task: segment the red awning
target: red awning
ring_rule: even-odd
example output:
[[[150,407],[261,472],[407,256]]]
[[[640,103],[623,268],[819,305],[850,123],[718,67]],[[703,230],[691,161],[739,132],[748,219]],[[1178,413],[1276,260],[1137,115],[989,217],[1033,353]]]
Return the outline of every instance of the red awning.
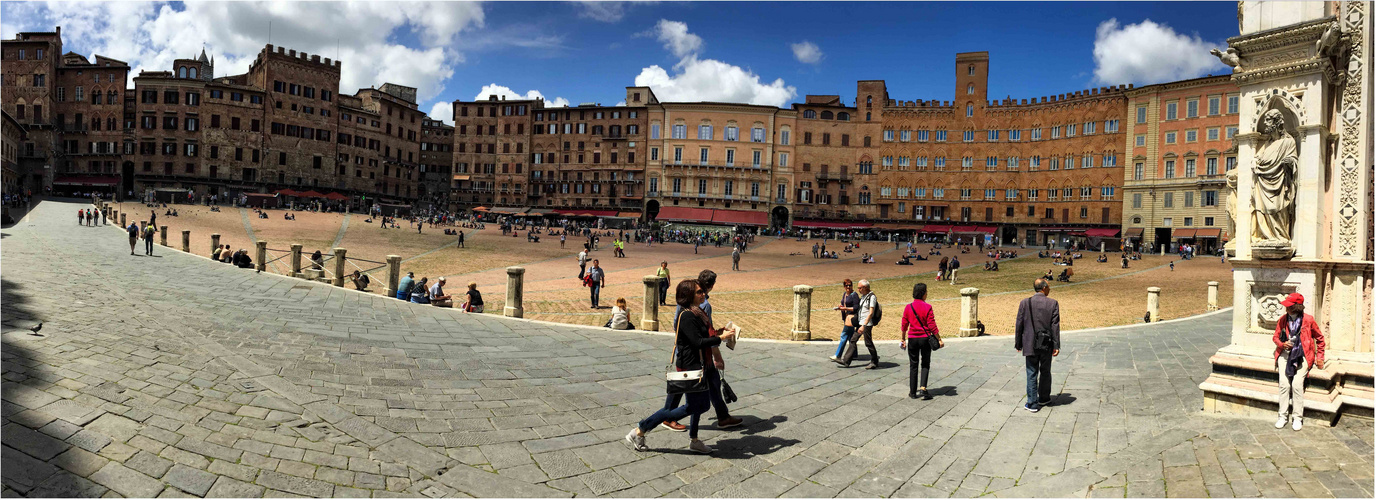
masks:
[[[1196,229],[1190,228],[1178,228],[1173,231],[1172,238],[1194,238],[1196,235]]]
[[[1142,237],[1144,232],[1144,228],[1129,228],[1125,236],[1128,238],[1138,238]]]
[[[617,217],[633,218],[637,218],[641,217],[642,213],[637,211],[622,211],[617,213]]]
[[[713,210],[704,208],[678,207],[662,207],[656,218],[661,221],[694,222],[699,222],[708,223],[712,222]]]
[[[997,230],[997,227],[991,226],[979,226],[977,229],[978,232],[989,234],[996,234]]]
[[[335,192],[332,192],[325,195],[324,198],[332,200],[341,201],[349,199],[349,197]]]
[[[291,189],[282,189],[274,192],[274,193],[289,196],[299,196],[300,193]]]
[[[54,179],[53,184],[58,185],[97,186],[114,186],[120,184],[120,177],[108,176],[63,176]]]
[[[946,233],[950,230],[952,226],[948,225],[940,224],[927,224],[920,230],[925,233]]]
[[[553,212],[563,215],[570,216],[586,216],[590,217],[617,216],[618,211],[613,210],[595,210],[591,209],[579,210],[569,210],[557,209]]]
[[[1220,238],[1221,229],[1217,228],[1206,228],[1197,230],[1196,237],[1199,238]]]
[[[1119,229],[1111,228],[1090,228],[1085,231],[1085,236],[1090,237],[1104,237],[1113,238],[1117,236],[1119,232]]]
[[[297,196],[301,197],[314,198],[322,198],[325,196],[320,193],[313,190],[309,190],[307,191],[298,193]]]
[[[261,193],[244,193],[245,196],[249,197],[264,198],[270,197],[274,197],[277,195],[274,193],[265,194]]]
[[[768,217],[767,213],[763,212],[736,210],[726,210],[718,209],[713,211],[711,222],[722,224],[743,225],[751,225],[764,226],[768,225]]]
[[[953,227],[951,232],[956,233],[973,233],[980,232],[976,226],[971,225],[967,226],[957,226]]]
[[[480,207],[473,208],[472,211],[477,212],[487,212],[489,211],[488,207],[484,207],[480,206]]]

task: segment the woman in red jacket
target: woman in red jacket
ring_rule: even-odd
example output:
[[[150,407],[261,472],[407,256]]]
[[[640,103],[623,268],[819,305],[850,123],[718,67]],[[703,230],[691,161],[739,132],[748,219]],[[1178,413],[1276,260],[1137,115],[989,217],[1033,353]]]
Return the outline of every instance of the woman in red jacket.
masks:
[[[1304,406],[1304,381],[1309,370],[1316,365],[1322,370],[1325,365],[1325,340],[1312,315],[1304,314],[1304,297],[1298,293],[1292,293],[1280,303],[1288,310],[1286,315],[1277,320],[1273,341],[1276,346],[1274,357],[1279,376],[1279,407],[1276,428],[1283,428],[1288,420],[1287,413],[1293,403],[1293,430],[1301,431]],[[1295,350],[1297,339],[1300,348]]]
[[[931,305],[925,302],[928,286],[924,283],[916,283],[913,288],[913,301],[904,309],[901,326],[902,338],[900,347],[907,350],[910,363],[910,398],[915,399],[920,396],[925,400],[930,400],[931,396],[926,388],[932,352],[929,342],[929,336],[936,336],[941,347],[945,343],[941,341]]]

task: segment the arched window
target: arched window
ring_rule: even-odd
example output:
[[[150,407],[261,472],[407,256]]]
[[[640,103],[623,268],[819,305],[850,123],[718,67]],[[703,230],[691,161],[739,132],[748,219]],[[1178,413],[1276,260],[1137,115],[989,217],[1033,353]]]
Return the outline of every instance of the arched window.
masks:
[[[837,113],[836,118],[839,121],[849,121],[850,117],[848,113],[844,112],[839,112],[841,113]]]
[[[805,110],[803,116],[805,118],[809,119],[813,119],[817,118],[817,114],[815,110]]]
[[[187,76],[187,68],[185,67],[179,67],[178,70],[178,78],[186,78]]]
[[[967,87],[967,95],[972,95],[974,90],[974,85],[972,84],[968,84]]]
[[[821,119],[833,119],[834,114],[830,111],[823,111],[821,114]]]
[[[867,96],[866,102],[867,106],[871,105],[872,103],[872,96]]]
[[[866,121],[871,121],[871,113],[867,112],[866,115]]]
[[[197,69],[193,67],[189,69],[189,78],[193,78],[193,79],[197,78]]]

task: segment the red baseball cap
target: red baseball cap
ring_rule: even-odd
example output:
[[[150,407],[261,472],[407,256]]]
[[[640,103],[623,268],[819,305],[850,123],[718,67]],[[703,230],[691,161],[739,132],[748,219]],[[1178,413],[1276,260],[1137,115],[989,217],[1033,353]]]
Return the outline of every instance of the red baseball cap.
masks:
[[[1292,293],[1287,296],[1281,303],[1282,306],[1289,307],[1296,304],[1303,305],[1304,303],[1304,297],[1299,293]]]

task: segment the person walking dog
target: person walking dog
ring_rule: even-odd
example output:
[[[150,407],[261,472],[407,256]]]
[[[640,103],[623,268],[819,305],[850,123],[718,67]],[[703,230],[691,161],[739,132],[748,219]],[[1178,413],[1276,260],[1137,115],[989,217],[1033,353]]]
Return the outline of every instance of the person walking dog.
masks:
[[[1304,313],[1304,296],[1298,293],[1292,293],[1280,303],[1286,308],[1287,314],[1277,322],[1273,341],[1276,345],[1274,359],[1279,378],[1279,407],[1276,428],[1283,428],[1287,422],[1287,411],[1293,418],[1293,431],[1302,430],[1302,420],[1304,409],[1304,385],[1307,374],[1315,366],[1322,370],[1325,366],[1326,342],[1312,315]]]
[[[1039,411],[1041,407],[1051,404],[1051,370],[1052,358],[1059,355],[1060,343],[1060,318],[1058,302],[1048,297],[1051,287],[1047,280],[1039,278],[1034,281],[1035,294],[1021,301],[1019,305],[1015,326],[1015,349],[1020,351],[1025,358],[1027,380],[1025,409],[1034,413]]]
[[[690,451],[706,454],[714,451],[698,438],[699,416],[710,407],[708,392],[709,381],[705,375],[707,359],[706,350],[734,337],[734,331],[726,331],[715,337],[708,334],[710,322],[704,312],[699,308],[705,297],[705,291],[693,280],[684,280],[676,287],[676,303],[685,309],[678,314],[674,348],[671,354],[671,370],[667,375],[667,393],[672,394],[683,394],[686,400],[685,405],[670,409],[662,408],[643,420],[626,435],[625,439],[637,451],[649,451],[645,435],[661,423],[689,417],[688,433],[690,440],[688,447]]]
[[[925,301],[928,286],[924,283],[916,283],[913,288],[913,301],[904,310],[901,326],[903,336],[899,347],[907,350],[910,364],[909,377],[909,398],[916,399],[920,397],[925,400],[930,400],[931,396],[927,389],[927,384],[934,339],[936,350],[945,346],[940,337],[932,306]]]

